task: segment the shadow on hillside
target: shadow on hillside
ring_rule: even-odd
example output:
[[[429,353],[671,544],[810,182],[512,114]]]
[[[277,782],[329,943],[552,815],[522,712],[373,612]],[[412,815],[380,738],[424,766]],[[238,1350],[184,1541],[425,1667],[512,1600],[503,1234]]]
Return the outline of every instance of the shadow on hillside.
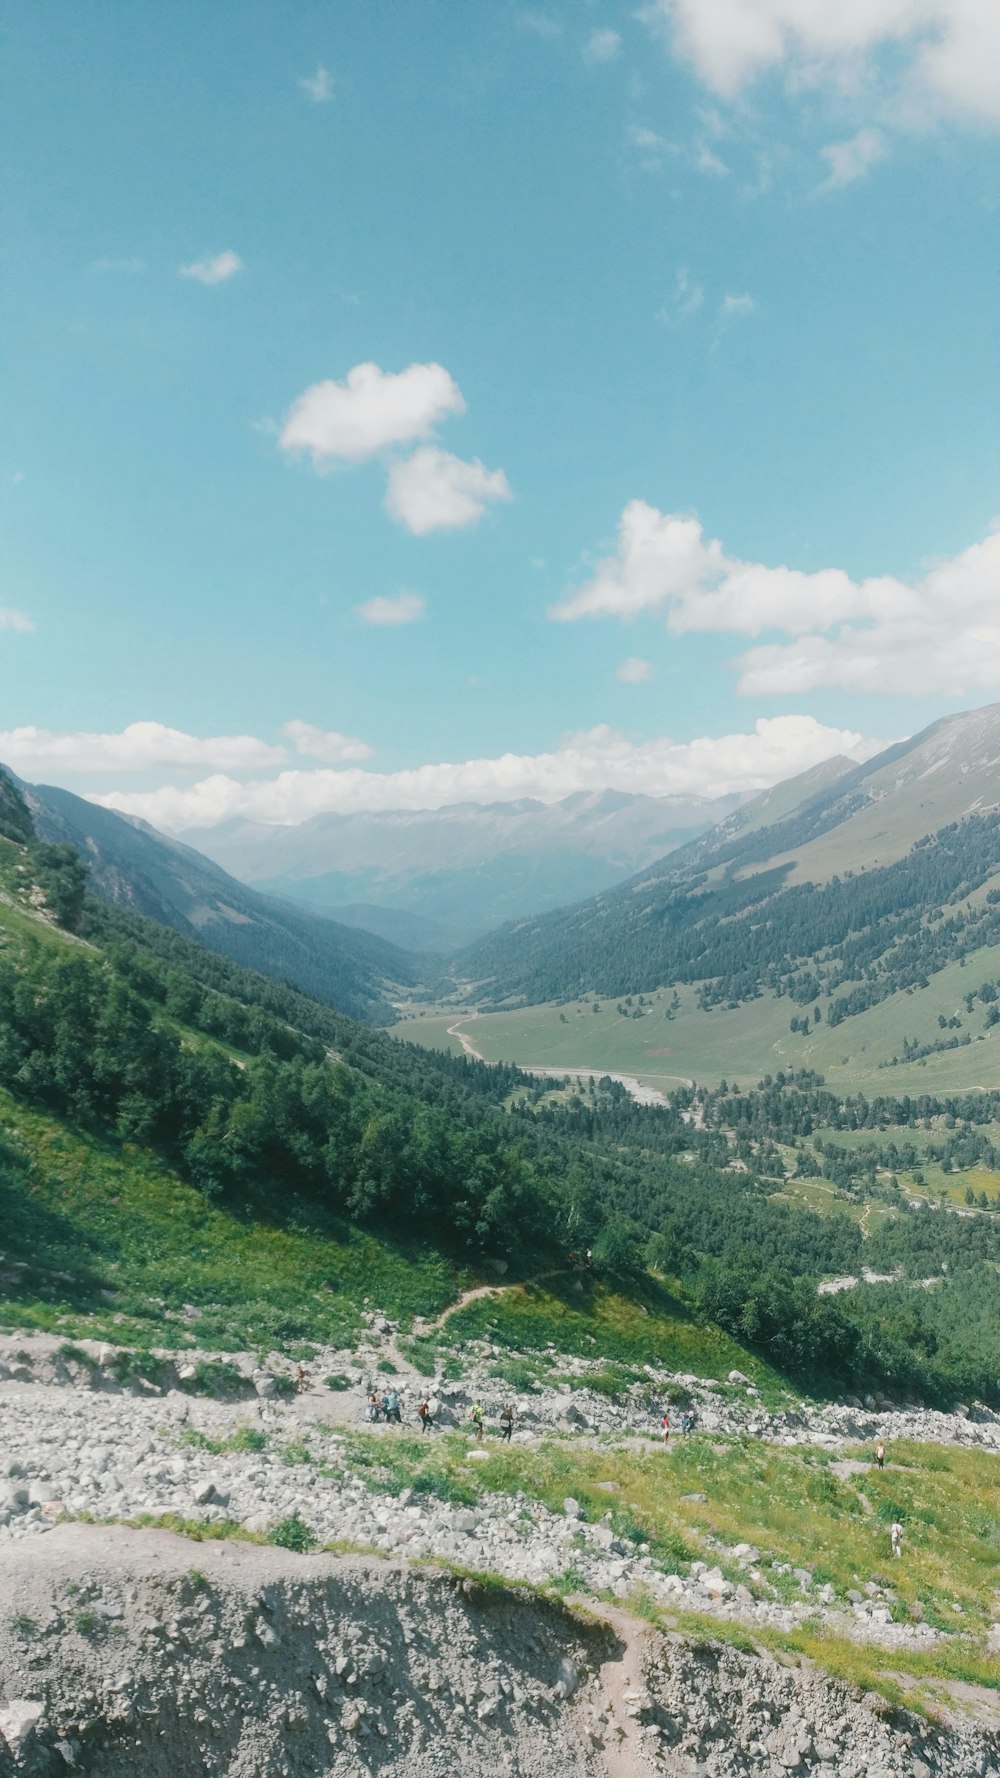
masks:
[[[104,1305],[108,1280],[94,1269],[95,1249],[77,1225],[66,1216],[39,1201],[34,1193],[29,1166],[11,1145],[0,1143],[0,1302],[64,1304],[84,1312]]]

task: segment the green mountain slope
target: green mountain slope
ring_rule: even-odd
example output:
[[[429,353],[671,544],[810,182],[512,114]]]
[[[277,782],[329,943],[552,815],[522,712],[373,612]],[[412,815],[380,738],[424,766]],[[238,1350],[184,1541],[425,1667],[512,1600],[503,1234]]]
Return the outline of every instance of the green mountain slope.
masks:
[[[460,954],[453,968],[468,997],[491,1006],[551,1000],[592,991],[615,997],[677,984],[695,987],[701,1009],[737,1006],[767,993],[791,1000],[791,1015],[835,1026],[898,992],[921,987],[936,971],[999,941],[1000,915],[990,887],[1000,868],[1000,706],[951,719],[849,771],[836,766],[828,783],[794,782],[775,803],[780,819],[767,822],[767,807],[741,811],[706,836],[610,893],[542,919],[513,924]]]
[[[452,1297],[459,1277],[554,1275],[550,1303],[530,1310],[534,1339],[615,1343],[615,1349],[714,1374],[724,1354],[774,1388],[783,1377],[815,1390],[880,1383],[946,1400],[957,1391],[995,1397],[1000,1340],[969,1251],[967,1225],[952,1216],[935,1221],[933,1253],[949,1270],[934,1303],[911,1291],[905,1307],[819,1295],[819,1278],[859,1268],[866,1235],[850,1213],[818,1214],[775,1197],[769,1145],[759,1142],[733,1171],[726,1131],[693,1123],[684,1095],[662,1111],[638,1107],[612,1082],[553,1102],[519,1071],[425,1051],[361,1026],[292,988],[249,971],[144,917],[75,895],[80,870],[73,855],[0,837],[0,1204],[4,1249],[2,1323],[52,1326],[68,1335],[116,1325],[148,1343],[196,1309],[202,1336],[220,1345],[350,1336],[363,1296],[406,1315]],[[902,1203],[878,1234],[883,1265],[927,1265],[927,1242]],[[978,1329],[974,1352],[953,1353],[936,1329],[961,1323],[963,1305]],[[976,1239],[975,1265],[1000,1264],[1000,1221],[989,1215]],[[585,1281],[566,1254],[593,1251]]]
[[[380,938],[248,888],[192,849],[166,837],[142,822],[113,813],[58,788],[23,786],[38,833],[49,842],[71,844],[88,865],[90,887],[101,899],[159,921],[233,960],[293,984],[366,1022],[385,1022],[391,1015],[387,995],[413,979],[413,962],[402,950]]]

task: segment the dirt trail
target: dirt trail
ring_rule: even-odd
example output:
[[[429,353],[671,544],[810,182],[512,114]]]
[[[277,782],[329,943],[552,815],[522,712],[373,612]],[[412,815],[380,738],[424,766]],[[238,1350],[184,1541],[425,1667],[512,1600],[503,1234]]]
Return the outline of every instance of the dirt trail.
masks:
[[[429,1321],[420,1321],[418,1333],[424,1335],[439,1331],[451,1317],[471,1302],[490,1296],[501,1294],[506,1291],[519,1288],[526,1284],[532,1284],[563,1275],[568,1268],[557,1268],[527,1279],[474,1287],[460,1294],[458,1301],[450,1305]]]
[[[447,1035],[456,1037],[461,1044],[464,1054],[472,1059],[482,1061],[486,1060],[467,1035],[458,1028],[461,1024],[469,1022],[479,1016],[478,1012],[473,1011],[459,1019],[451,1026],[447,1028]]]
[[[644,1749],[635,1709],[648,1699],[645,1672],[646,1647],[651,1635],[650,1627],[606,1603],[595,1609],[593,1600],[581,1599],[570,1601],[597,1617],[613,1631],[621,1647],[620,1658],[607,1661],[601,1666],[598,1708],[608,1727],[603,1749],[609,1778],[647,1778],[651,1771],[669,1772],[688,1768],[657,1751],[658,1757],[652,1760]]]

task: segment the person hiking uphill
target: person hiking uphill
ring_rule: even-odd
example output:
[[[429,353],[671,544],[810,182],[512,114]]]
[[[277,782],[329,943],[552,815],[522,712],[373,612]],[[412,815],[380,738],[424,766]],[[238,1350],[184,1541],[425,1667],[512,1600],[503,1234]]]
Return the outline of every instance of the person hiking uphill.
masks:
[[[393,1388],[387,1390],[383,1395],[381,1405],[386,1422],[402,1425],[398,1392]]]
[[[477,1442],[482,1443],[484,1439],[484,1413],[482,1404],[477,1402],[473,1406],[470,1417],[471,1422],[475,1429]]]
[[[499,1417],[502,1441],[511,1442],[515,1413],[513,1404],[506,1404],[501,1410]]]
[[[660,1431],[664,1449],[668,1446],[670,1434],[670,1422],[668,1413],[662,1414]]]
[[[422,1433],[425,1433],[433,1428],[433,1417],[428,1399],[424,1398],[417,1405],[417,1416],[421,1424]]]
[[[880,1440],[877,1444],[875,1450],[875,1459],[877,1466],[880,1471],[884,1469],[885,1457],[885,1444]]]
[[[891,1549],[893,1557],[900,1558],[902,1553],[903,1525],[897,1520],[892,1523],[890,1530]]]

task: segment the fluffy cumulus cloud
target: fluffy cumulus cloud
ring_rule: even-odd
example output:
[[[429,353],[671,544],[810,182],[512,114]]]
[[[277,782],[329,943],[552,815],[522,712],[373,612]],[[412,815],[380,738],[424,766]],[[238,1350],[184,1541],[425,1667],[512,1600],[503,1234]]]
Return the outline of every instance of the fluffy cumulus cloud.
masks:
[[[451,375],[438,363],[414,363],[400,373],[383,372],[377,364],[369,362],[353,366],[343,382],[328,380],[311,385],[295,401],[280,433],[280,446],[289,453],[308,452],[317,468],[339,462],[360,463],[391,447],[430,437],[436,425],[450,414],[465,412],[465,400]]]
[[[673,633],[716,632],[756,637],[775,631],[787,639],[765,641],[739,658],[739,691],[754,695],[780,695],[833,687],[857,691],[960,694],[1000,690],[1000,527],[952,559],[936,564],[922,577],[906,581],[889,575],[856,580],[839,567],[810,571],[750,563],[728,556],[720,542],[706,537],[695,517],[663,513],[643,501],[632,501],[621,515],[616,552],[599,562],[590,579],[570,592],[549,614],[558,621],[611,616],[628,621],[647,611],[662,614]]]
[[[511,753],[457,763],[438,763],[383,774],[360,769],[285,771],[271,778],[243,781],[219,772],[189,786],[173,785],[146,792],[115,791],[92,798],[103,805],[143,817],[157,826],[178,832],[241,817],[271,824],[296,823],[323,812],[434,808],[460,801],[493,802],[531,796],[549,803],[577,791],[611,787],[650,795],[754,793],[839,753],[861,760],[880,746],[852,731],[828,727],[805,715],[759,720],[750,732],[701,737],[682,744],[664,736],[639,744],[606,725],[567,736],[552,751],[533,755]]]
[[[479,460],[465,461],[437,447],[424,445],[407,458],[394,461],[390,467],[385,506],[391,517],[415,535],[425,535],[436,530],[454,530],[469,527],[480,519],[491,501],[510,499],[511,493],[504,471],[488,471]]]
[[[0,732],[0,760],[31,777],[55,769],[61,772],[143,771],[164,766],[250,770],[280,764],[287,758],[286,750],[247,735],[197,737],[154,721],[140,721],[114,733],[78,731],[62,732],[27,726]]]
[[[243,262],[233,250],[225,250],[214,256],[182,265],[179,270],[181,276],[194,280],[206,286],[213,286],[223,283],[245,268]]]
[[[80,731],[62,732],[28,726],[0,732],[0,760],[31,778],[54,774],[146,773],[161,768],[249,772],[282,766],[297,754],[330,764],[369,759],[372,749],[360,740],[299,721],[291,721],[281,729],[286,743],[275,745],[250,735],[195,736],[154,721],[139,721],[112,733]]]
[[[395,595],[377,596],[355,607],[355,614],[365,624],[377,627],[398,627],[407,625],[419,620],[425,615],[426,607],[423,597],[405,589]]]
[[[288,453],[308,452],[317,470],[336,464],[357,464],[377,456],[388,457],[386,512],[414,535],[465,528],[479,521],[491,501],[510,498],[510,488],[503,470],[487,470],[479,460],[466,461],[432,443],[422,443],[406,457],[393,453],[401,447],[432,438],[437,426],[451,415],[465,412],[465,400],[450,373],[437,363],[414,363],[400,373],[388,373],[372,362],[354,366],[342,383],[329,380],[312,385],[293,403],[280,434],[280,447]],[[388,609],[384,601],[372,601],[371,609]],[[367,621],[398,621],[376,616]]]
[[[644,13],[715,95],[731,100],[762,74],[776,70],[786,75],[789,85],[803,91],[826,83],[861,94],[868,86],[887,91],[899,119],[917,127],[947,117],[976,124],[1000,125],[1000,7],[992,0],[819,0],[653,0]]]
[[[17,608],[7,607],[0,607],[0,630],[5,630],[23,633],[31,632],[35,626],[31,618]]]

